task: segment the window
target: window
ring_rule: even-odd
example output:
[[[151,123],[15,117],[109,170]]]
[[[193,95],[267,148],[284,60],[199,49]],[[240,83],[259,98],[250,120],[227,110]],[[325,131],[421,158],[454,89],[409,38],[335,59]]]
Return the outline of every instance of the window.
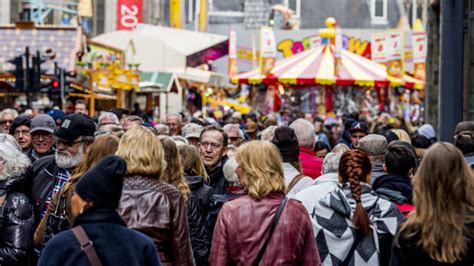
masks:
[[[371,0],[371,5],[370,10],[371,8],[371,14],[372,24],[386,24],[388,23],[387,18],[387,1],[389,0]]]
[[[301,16],[301,0],[286,0],[287,2],[286,6],[291,9],[295,12],[295,15],[293,15],[297,18],[300,18]]]
[[[187,2],[186,9],[187,13],[186,15],[187,19],[187,23],[192,23],[194,19],[194,0],[188,0]]]

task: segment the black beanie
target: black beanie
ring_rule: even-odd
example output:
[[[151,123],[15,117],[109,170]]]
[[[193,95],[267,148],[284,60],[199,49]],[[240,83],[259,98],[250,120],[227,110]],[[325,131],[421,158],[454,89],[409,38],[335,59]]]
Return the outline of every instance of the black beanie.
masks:
[[[290,162],[295,162],[299,160],[299,144],[295,133],[293,129],[288,127],[276,127],[272,141],[279,149],[283,159],[283,162],[289,163]]]
[[[28,127],[30,127],[31,123],[31,119],[29,116],[25,115],[21,115],[21,116],[16,117],[13,121],[11,126],[9,132],[10,135],[14,135],[16,128],[17,128],[22,125],[24,125]]]
[[[115,209],[118,207],[122,191],[123,179],[127,169],[126,163],[122,158],[115,156],[106,156],[95,166],[87,171],[79,180],[75,188],[76,192],[83,200],[93,202],[94,207],[100,208]]]

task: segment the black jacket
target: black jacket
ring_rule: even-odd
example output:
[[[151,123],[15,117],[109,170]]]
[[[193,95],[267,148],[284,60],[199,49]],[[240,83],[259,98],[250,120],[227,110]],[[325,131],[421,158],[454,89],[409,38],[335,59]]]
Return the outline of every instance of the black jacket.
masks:
[[[419,240],[419,234],[418,234],[408,239],[405,234],[400,234],[398,241],[393,243],[391,252],[390,265],[393,266],[411,266],[409,265],[418,266],[438,266],[446,265],[469,266],[474,265],[474,223],[465,224],[465,237],[467,241],[467,249],[463,258],[453,264],[449,264],[441,263],[430,258],[417,243]]]
[[[32,147],[25,152],[25,153],[28,157],[30,159],[31,163],[34,163],[35,161],[41,159],[39,158],[38,158],[33,155],[34,151],[33,147]],[[41,158],[47,157],[45,156],[53,155],[55,154],[55,150],[52,148]]]
[[[35,225],[37,225],[41,219],[40,216],[41,211],[49,196],[52,192],[56,181],[56,176],[58,172],[58,167],[56,163],[54,155],[50,155],[39,159],[33,163],[28,170],[26,174],[26,183],[32,204],[33,204],[35,217]]]
[[[227,194],[227,187],[229,186],[229,182],[225,179],[223,172],[223,167],[225,163],[227,160],[227,156],[224,156],[219,164],[216,168],[207,171],[208,176],[210,181],[209,184],[214,190],[214,194]]]
[[[204,178],[200,176],[185,176],[192,193],[189,200],[188,207],[188,214],[187,212],[188,219],[191,242],[194,258],[197,265],[208,265],[208,260],[210,252],[210,244],[205,226],[206,220],[209,210],[213,193],[212,188],[204,184]]]
[[[406,203],[412,204],[412,198],[413,196],[411,180],[408,177],[396,174],[387,173],[387,174],[381,176],[376,179],[375,180],[372,185],[372,189],[377,193],[378,190],[382,189],[386,190],[390,190],[400,192],[402,196],[406,198],[409,201]],[[404,203],[402,202],[396,202],[399,203]],[[393,200],[389,199],[390,200],[393,202]]]
[[[0,224],[1,228],[0,265],[32,265],[31,259],[32,251],[32,240],[34,229],[34,222],[33,209],[27,196],[21,192],[17,178],[11,178],[7,180],[0,181],[0,196],[6,198],[2,206],[1,219],[2,219]]]
[[[152,240],[140,232],[127,228],[125,223],[114,210],[96,210],[92,211],[87,211],[77,217],[73,226],[81,225],[91,241],[96,252],[103,265],[125,265],[130,266],[147,265],[160,265],[158,254]],[[80,245],[73,234],[72,230],[67,230],[57,235],[49,241],[40,258],[39,265],[79,265],[89,266],[90,264],[85,254],[81,249]]]

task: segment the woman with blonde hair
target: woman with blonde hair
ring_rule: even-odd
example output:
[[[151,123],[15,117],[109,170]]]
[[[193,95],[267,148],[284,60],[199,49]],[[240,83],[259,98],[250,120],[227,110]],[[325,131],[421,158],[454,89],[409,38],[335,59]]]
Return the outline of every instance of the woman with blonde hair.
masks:
[[[55,235],[61,231],[69,229],[73,223],[73,216],[71,212],[70,202],[75,190],[74,186],[84,174],[88,170],[101,160],[103,158],[108,155],[114,155],[117,150],[119,141],[118,137],[111,135],[99,135],[89,147],[82,161],[76,169],[71,174],[71,176],[60,191],[54,195],[49,205],[46,213],[35,232],[34,239],[35,246],[40,249]]]
[[[194,193],[192,193],[185,177],[177,145],[170,138],[162,138],[160,140],[164,150],[165,158],[167,165],[162,176],[162,180],[177,187],[185,197],[186,201],[187,213],[188,222],[193,253],[196,264],[200,265],[207,264],[209,253],[209,246],[206,242],[205,221],[206,217],[202,210],[198,208],[200,200]]]
[[[401,129],[392,129],[391,131],[396,134],[399,139],[400,140],[412,144],[410,136],[405,130]]]
[[[127,131],[120,140],[117,155],[125,160],[127,164],[127,172],[123,184],[123,190],[119,206],[117,210],[129,227],[143,233],[153,239],[161,261],[164,265],[194,265],[186,214],[185,198],[178,189],[163,180],[166,167],[165,155],[161,142],[152,131],[140,127],[136,127]]]
[[[320,265],[319,256],[311,228],[311,222],[307,212],[299,201],[285,197],[285,184],[280,153],[275,145],[267,141],[251,141],[240,146],[236,155],[238,165],[237,172],[240,182],[244,187],[248,194],[227,202],[223,206],[219,214],[214,231],[210,259],[211,265],[280,265],[284,264],[305,265]]]
[[[394,246],[392,250],[391,265],[474,265],[474,178],[470,169],[464,160],[462,153],[453,145],[445,142],[435,144],[429,148],[413,180],[414,193],[413,200],[416,208],[401,226]]]

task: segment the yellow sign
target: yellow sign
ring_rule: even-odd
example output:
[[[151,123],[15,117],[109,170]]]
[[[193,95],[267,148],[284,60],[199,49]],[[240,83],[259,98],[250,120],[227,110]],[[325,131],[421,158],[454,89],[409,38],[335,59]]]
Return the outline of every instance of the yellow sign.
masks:
[[[90,0],[79,0],[78,8],[78,16],[83,17],[92,17],[93,15],[92,5],[92,1]]]
[[[176,28],[181,28],[184,26],[182,22],[182,8],[184,8],[182,5],[181,0],[171,0],[170,3],[170,23],[171,27]]]

